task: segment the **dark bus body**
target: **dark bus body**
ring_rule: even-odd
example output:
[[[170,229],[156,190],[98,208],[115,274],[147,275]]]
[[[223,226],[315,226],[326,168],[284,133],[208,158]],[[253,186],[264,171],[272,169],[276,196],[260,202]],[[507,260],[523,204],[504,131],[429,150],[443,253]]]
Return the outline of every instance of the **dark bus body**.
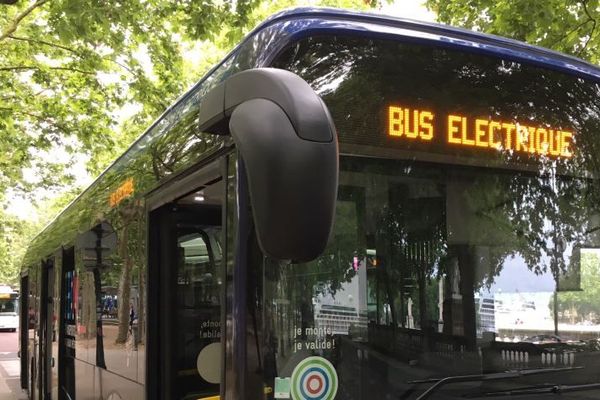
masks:
[[[32,399],[324,399],[451,399],[499,396],[534,399],[560,394],[567,399],[600,398],[600,294],[594,286],[600,277],[600,163],[600,69],[577,59],[511,40],[438,25],[328,9],[297,9],[276,15],[258,27],[218,65],[169,109],[114,163],[31,242],[21,273],[20,324],[21,383]],[[283,114],[295,128],[323,126],[304,104],[287,113],[271,107],[256,81],[296,80],[267,68],[285,69],[299,76],[322,98],[337,129],[337,137],[301,135],[285,139],[266,133]],[[337,192],[332,233],[318,224],[331,210],[317,207]],[[253,137],[237,119],[258,124],[260,133]],[[294,107],[295,89],[280,95]],[[276,168],[289,162],[305,163],[303,168]],[[253,110],[270,110],[267,116]]]

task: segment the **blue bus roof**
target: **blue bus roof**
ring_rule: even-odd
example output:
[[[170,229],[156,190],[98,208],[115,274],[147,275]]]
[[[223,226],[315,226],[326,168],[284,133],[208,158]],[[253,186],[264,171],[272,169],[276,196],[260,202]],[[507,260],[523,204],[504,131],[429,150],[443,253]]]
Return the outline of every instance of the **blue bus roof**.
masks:
[[[346,23],[337,26],[337,31],[341,33],[355,29],[363,31],[368,36],[369,30],[365,24],[379,25],[404,30],[405,34],[410,31],[427,35],[426,40],[432,42],[437,42],[442,45],[464,49],[469,48],[473,51],[495,55],[532,63],[587,77],[600,79],[600,67],[575,57],[551,50],[512,39],[442,24],[389,16],[370,12],[358,12],[344,9],[326,8],[309,8],[305,7],[288,9],[273,15],[255,28],[247,37],[248,38],[269,26],[278,22],[293,20],[303,20],[304,23],[290,24],[286,27],[286,32],[292,36],[307,30],[317,30],[321,27],[332,28],[326,21],[331,20],[343,21]],[[400,36],[397,32],[389,31],[390,36]]]

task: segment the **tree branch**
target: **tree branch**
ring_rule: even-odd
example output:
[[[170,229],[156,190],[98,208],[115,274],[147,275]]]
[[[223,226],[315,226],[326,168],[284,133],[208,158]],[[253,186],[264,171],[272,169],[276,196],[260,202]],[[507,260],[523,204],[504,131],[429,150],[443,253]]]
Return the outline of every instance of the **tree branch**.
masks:
[[[584,10],[585,14],[588,16],[589,20],[594,22],[595,25],[596,21],[591,15],[587,7],[587,0],[586,0],[582,2],[582,3]]]
[[[4,95],[0,96],[0,99],[4,101],[15,100],[19,100],[21,99],[17,96],[10,94],[12,95]]]
[[[10,66],[8,67],[0,67],[0,71],[8,71],[29,70],[37,70],[41,72],[42,68],[35,66]],[[75,68],[69,67],[48,67],[49,70],[56,70],[69,71],[89,75],[95,76],[97,73],[90,71],[86,71]]]
[[[28,38],[24,37],[20,37],[12,35],[8,35],[7,38],[19,41],[26,41],[24,42],[39,44],[51,47],[59,48],[60,49],[70,52],[79,56],[81,56],[81,54],[75,50],[65,46],[59,44],[48,42],[41,40]]]
[[[550,48],[553,48],[554,46],[562,41],[568,37],[573,33],[577,31],[582,27],[591,21],[587,20],[577,25],[576,27],[569,31],[565,34],[561,36],[556,40],[546,47]]]
[[[33,11],[49,1],[50,0],[38,0],[32,4],[26,9],[22,13],[18,14],[14,20],[10,23],[8,27],[4,29],[0,35],[0,41],[5,39],[16,31],[21,21],[25,18]]]
[[[60,49],[67,51],[80,57],[84,57],[81,53],[69,47],[54,43],[41,40],[28,38],[24,37],[18,37],[13,35],[9,35],[8,38],[19,41],[26,41],[24,42],[39,44]],[[138,76],[140,75],[127,66],[123,64],[118,61],[105,56],[103,59],[113,63],[125,70],[132,75]]]
[[[64,125],[57,122],[57,121],[39,114],[25,111],[25,110],[18,108],[19,109],[4,107],[2,109],[30,117],[36,120],[41,123],[46,123],[53,126],[59,130],[67,134],[72,132],[73,130],[68,128]]]
[[[585,14],[587,15],[589,19],[588,21],[590,21],[593,23],[592,28],[584,45],[578,52],[577,55],[579,56],[586,48],[593,36],[597,23],[596,19],[591,16],[587,7],[587,0],[582,2]]]

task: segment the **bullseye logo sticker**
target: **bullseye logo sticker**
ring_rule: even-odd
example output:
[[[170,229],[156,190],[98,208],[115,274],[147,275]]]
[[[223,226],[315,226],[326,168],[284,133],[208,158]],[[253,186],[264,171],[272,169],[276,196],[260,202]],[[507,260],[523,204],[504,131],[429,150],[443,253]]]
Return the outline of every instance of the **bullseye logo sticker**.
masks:
[[[332,364],[324,358],[313,356],[302,360],[295,368],[291,377],[291,386],[292,396],[294,400],[334,400],[338,387],[338,379],[336,371]]]

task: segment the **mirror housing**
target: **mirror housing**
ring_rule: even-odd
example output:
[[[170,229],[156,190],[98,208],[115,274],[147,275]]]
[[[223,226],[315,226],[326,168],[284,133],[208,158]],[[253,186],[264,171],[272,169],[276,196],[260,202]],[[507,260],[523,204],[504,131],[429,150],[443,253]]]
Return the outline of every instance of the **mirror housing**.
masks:
[[[201,130],[218,134],[231,134],[245,165],[250,197],[259,245],[265,254],[276,259],[303,262],[313,260],[323,252],[332,229],[337,193],[339,168],[337,136],[333,122],[327,108],[320,98],[304,80],[289,71],[267,68],[244,71],[234,75],[207,94],[200,109],[199,120]]]

